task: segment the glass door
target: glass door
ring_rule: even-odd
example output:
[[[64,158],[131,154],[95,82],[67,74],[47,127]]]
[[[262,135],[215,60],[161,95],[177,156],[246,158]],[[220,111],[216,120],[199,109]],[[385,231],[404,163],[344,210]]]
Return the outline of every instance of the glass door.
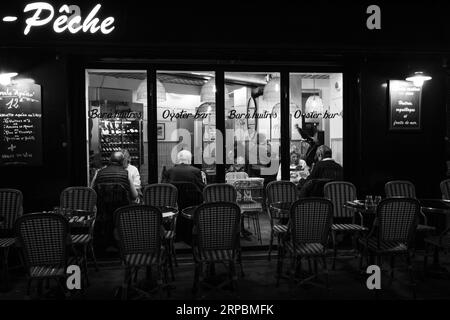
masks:
[[[139,175],[134,174],[132,178],[135,185],[138,189],[148,183],[148,170],[149,166],[148,151],[147,126],[148,117],[147,112],[147,70],[87,69],[86,74],[86,107],[87,119],[86,128],[87,132],[86,143],[88,158],[88,180],[90,184],[97,171],[106,166],[112,153],[118,151],[123,151],[129,165],[126,169],[130,172],[137,172],[131,170],[131,165],[137,168]]]
[[[189,162],[200,169],[205,183],[213,183],[217,181],[216,158],[216,95],[215,72],[211,71],[189,71],[157,70],[156,75],[157,140],[158,172],[158,181],[162,180],[163,173],[170,168],[180,164],[179,153],[183,151],[187,152],[191,158]]]

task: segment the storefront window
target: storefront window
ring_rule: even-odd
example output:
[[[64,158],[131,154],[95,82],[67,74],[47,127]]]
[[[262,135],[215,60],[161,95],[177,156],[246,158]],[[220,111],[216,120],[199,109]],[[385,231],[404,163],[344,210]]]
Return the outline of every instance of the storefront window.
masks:
[[[131,163],[137,168],[140,174],[140,185],[142,186],[148,183],[148,158],[147,123],[147,76],[146,71],[137,70],[87,70],[86,82],[87,86],[87,144],[89,160],[88,164],[88,178],[91,182],[97,170],[107,165],[112,152],[124,150],[128,151]],[[135,180],[136,187],[139,182]]]
[[[290,144],[290,157],[291,155],[290,171],[291,181],[296,182],[303,178],[306,178],[312,169],[314,163],[317,159],[315,158],[317,146],[325,145],[332,150],[332,158],[341,165],[343,165],[343,123],[342,112],[343,108],[342,73],[290,73],[290,125],[291,129]]]
[[[157,71],[157,107],[158,163],[158,181],[162,180],[163,172],[177,163],[177,154],[182,150],[188,150],[192,155],[192,164],[201,169],[203,178],[207,184],[217,181],[216,172],[216,96],[215,73],[200,71],[196,72],[186,71]]]
[[[279,123],[280,113],[273,113],[274,108],[280,103],[280,74],[267,72],[226,72],[225,77],[225,109],[226,133],[225,137],[226,145],[226,173],[233,172],[246,172],[249,177],[255,177],[264,178],[264,184],[276,179],[279,169],[280,135],[280,127]]]

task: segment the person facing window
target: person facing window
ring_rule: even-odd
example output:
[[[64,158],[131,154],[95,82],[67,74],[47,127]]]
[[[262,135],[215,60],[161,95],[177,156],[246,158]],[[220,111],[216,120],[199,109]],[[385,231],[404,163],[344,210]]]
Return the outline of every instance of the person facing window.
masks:
[[[203,191],[205,184],[202,178],[202,174],[201,170],[191,165],[192,158],[192,154],[187,150],[181,150],[177,155],[177,163],[174,167],[170,168],[162,173],[162,183],[183,182],[190,182],[197,186],[200,191]]]

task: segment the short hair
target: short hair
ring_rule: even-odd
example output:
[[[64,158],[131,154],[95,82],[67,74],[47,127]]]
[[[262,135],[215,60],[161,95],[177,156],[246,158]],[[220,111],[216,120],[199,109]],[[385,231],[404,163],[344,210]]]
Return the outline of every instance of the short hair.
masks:
[[[331,158],[332,156],[332,151],[329,147],[325,145],[322,145],[318,147],[316,153],[317,157],[322,156],[322,158]]]
[[[131,157],[129,151],[126,149],[121,149],[122,154],[124,155],[124,159],[129,161],[130,159],[131,161]]]
[[[177,160],[178,164],[191,164],[192,159],[192,155],[190,151],[186,150],[181,150],[177,155]]]
[[[123,153],[119,151],[116,151],[112,153],[110,157],[110,164],[115,164],[122,165],[124,164],[124,160],[125,158]]]

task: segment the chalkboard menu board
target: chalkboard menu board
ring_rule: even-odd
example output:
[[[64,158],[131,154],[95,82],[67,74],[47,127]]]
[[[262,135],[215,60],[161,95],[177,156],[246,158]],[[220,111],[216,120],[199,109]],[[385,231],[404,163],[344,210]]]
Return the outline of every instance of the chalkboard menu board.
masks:
[[[18,83],[5,86],[0,84],[0,165],[24,165],[37,166],[42,165],[42,115],[41,92],[41,86],[36,84],[24,83]]]
[[[389,130],[421,130],[421,87],[414,86],[413,82],[398,80],[389,80]]]

